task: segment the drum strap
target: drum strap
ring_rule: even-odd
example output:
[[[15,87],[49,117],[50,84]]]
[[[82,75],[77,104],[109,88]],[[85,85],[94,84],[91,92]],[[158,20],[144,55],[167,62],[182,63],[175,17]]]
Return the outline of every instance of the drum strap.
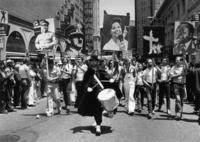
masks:
[[[94,78],[100,86],[103,90],[104,88],[104,86],[103,85],[96,75],[94,73]]]

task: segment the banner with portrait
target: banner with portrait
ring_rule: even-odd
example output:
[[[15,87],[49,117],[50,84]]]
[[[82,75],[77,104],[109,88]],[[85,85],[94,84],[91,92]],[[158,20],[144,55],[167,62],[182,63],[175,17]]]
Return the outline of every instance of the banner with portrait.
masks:
[[[175,22],[174,43],[173,54],[176,55],[189,55],[196,54],[198,45],[197,36],[197,29],[198,23],[194,21],[177,21]]]
[[[124,16],[120,15],[110,15],[106,13],[104,13],[104,16],[103,27],[101,31],[101,45],[104,52],[110,52],[126,51],[128,50],[128,36],[129,26],[128,28],[130,21],[130,15],[128,14]]]
[[[164,27],[158,26],[145,26],[147,27],[143,27],[143,53],[145,57],[155,57],[162,56],[163,54],[164,49],[165,37]]]

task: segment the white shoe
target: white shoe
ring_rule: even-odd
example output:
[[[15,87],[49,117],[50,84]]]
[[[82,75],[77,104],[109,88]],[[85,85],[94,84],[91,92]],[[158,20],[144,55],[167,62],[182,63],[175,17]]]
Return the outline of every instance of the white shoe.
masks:
[[[168,108],[167,113],[169,115],[171,115],[171,112]]]
[[[98,126],[97,125],[95,121],[92,125],[94,127]]]
[[[109,113],[105,110],[103,110],[102,114],[106,114]]]
[[[96,127],[96,134],[98,137],[101,133],[101,127],[102,126],[98,125]]]

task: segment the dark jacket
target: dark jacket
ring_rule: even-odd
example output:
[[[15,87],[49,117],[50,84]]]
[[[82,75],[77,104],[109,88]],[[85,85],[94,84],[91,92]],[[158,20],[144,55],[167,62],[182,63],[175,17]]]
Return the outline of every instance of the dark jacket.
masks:
[[[102,113],[103,109],[101,105],[101,104],[97,98],[98,95],[101,90],[100,86],[99,86],[94,78],[94,75],[95,73],[100,80],[98,70],[96,73],[92,68],[88,68],[84,76],[83,83],[83,94],[78,107],[78,113],[83,116],[94,116],[98,114]],[[94,88],[93,89],[92,93],[87,91],[88,87]],[[95,86],[97,87],[94,87]]]

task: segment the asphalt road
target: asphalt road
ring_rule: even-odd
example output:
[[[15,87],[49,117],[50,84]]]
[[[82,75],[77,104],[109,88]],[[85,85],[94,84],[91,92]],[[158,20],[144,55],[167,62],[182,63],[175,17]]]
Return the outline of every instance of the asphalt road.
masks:
[[[55,115],[52,117],[46,117],[44,113],[46,105],[46,98],[39,101],[41,102],[37,106],[26,110],[22,110],[18,109],[17,112],[13,112],[8,114],[0,114],[0,142],[200,142],[200,126],[197,121],[198,117],[192,113],[193,109],[191,105],[185,104],[184,107],[184,112],[182,120],[178,121],[174,120],[173,117],[168,117],[165,112],[157,113],[155,114],[154,118],[150,120],[146,118],[146,108],[141,114],[137,113],[133,116],[127,115],[125,109],[122,107],[120,107],[118,113],[112,119],[103,117],[102,130],[101,136],[96,136],[94,127],[92,125],[95,120],[91,117],[83,117],[77,114],[75,109],[71,106],[71,114],[67,116],[64,109],[60,115]],[[36,119],[36,114],[40,114],[40,119]]]

